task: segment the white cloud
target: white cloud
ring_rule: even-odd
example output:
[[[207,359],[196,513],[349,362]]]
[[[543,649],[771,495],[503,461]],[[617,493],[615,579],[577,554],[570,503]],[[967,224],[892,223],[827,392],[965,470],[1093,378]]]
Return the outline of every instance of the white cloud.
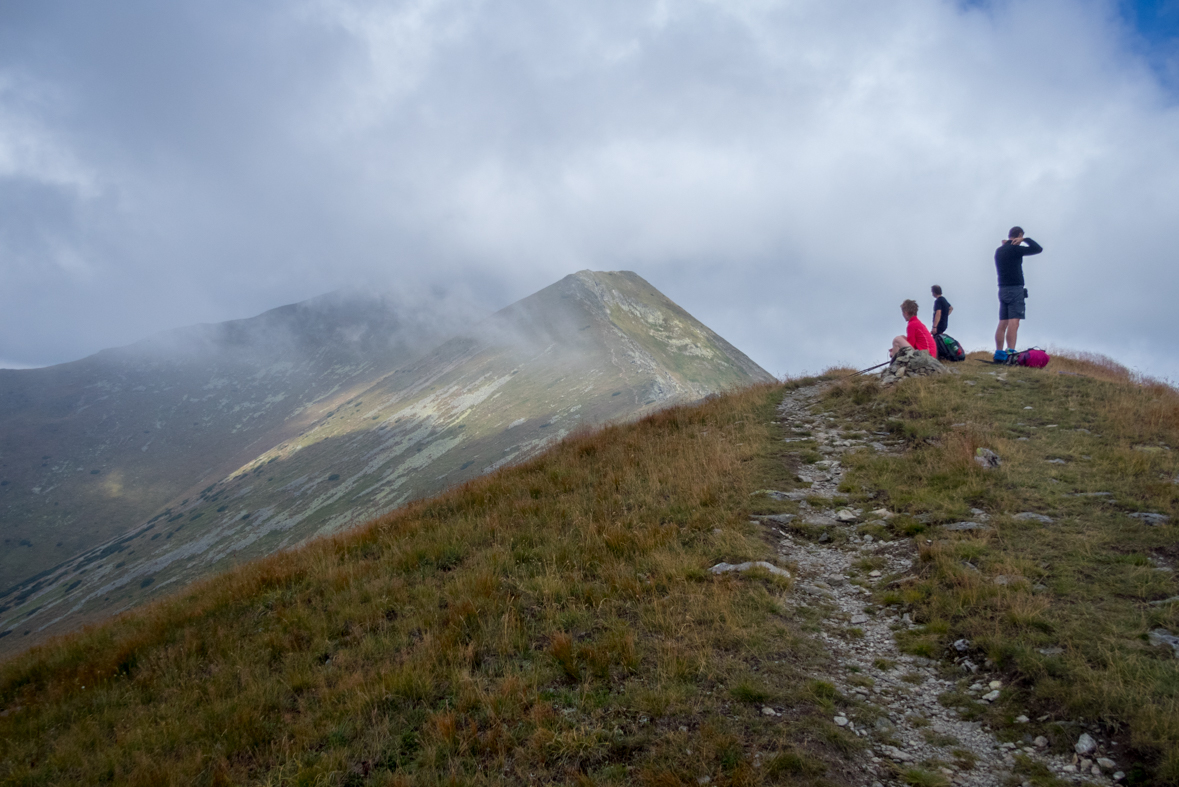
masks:
[[[1010,224],[1020,223],[1048,249],[1029,264],[1029,343],[1136,349],[1148,371],[1176,376],[1179,354],[1164,338],[1179,329],[1168,298],[1179,286],[1175,265],[1179,122],[1175,99],[1136,51],[1110,0],[1030,0],[966,6],[947,0],[706,1],[502,2],[313,0],[295,9],[276,2],[246,27],[258,33],[226,43],[213,16],[233,8],[189,12],[206,30],[170,68],[199,74],[209,51],[232,50],[224,75],[186,81],[174,97],[180,115],[205,119],[183,133],[132,113],[27,114],[33,134],[0,131],[0,163],[7,138],[84,140],[43,172],[87,173],[88,183],[121,183],[120,199],[71,223],[47,217],[41,229],[123,287],[107,308],[124,314],[186,292],[183,308],[144,307],[151,319],[109,319],[125,332],[170,319],[224,319],[366,278],[480,284],[490,304],[521,296],[578,268],[634,268],[773,372],[816,370],[834,361],[870,365],[898,329],[896,304],[941,282],[956,307],[951,328],[970,347],[987,345],[994,321],[992,249]],[[88,83],[142,78],[126,68],[85,62],[51,71],[68,91],[84,65],[99,69]],[[62,318],[104,323],[98,290],[80,286]],[[36,356],[29,348],[0,345],[0,354]],[[123,136],[153,155],[126,150]],[[49,23],[39,36],[65,35]]]
[[[57,113],[63,98],[51,87],[10,71],[0,70],[0,180],[23,180],[67,189],[84,198],[97,196],[98,189],[93,172],[80,163],[68,144],[42,117]]]
[[[300,17],[307,23],[340,30],[358,45],[357,60],[352,66],[366,72],[362,79],[350,78],[341,85],[345,99],[342,114],[320,118],[330,127],[355,131],[357,127],[365,130],[388,121],[388,114],[396,112],[401,101],[418,89],[438,63],[439,49],[469,33],[469,20],[483,6],[482,2],[459,2],[455,0],[413,0],[394,4],[367,2],[360,0],[310,0],[300,10]]]

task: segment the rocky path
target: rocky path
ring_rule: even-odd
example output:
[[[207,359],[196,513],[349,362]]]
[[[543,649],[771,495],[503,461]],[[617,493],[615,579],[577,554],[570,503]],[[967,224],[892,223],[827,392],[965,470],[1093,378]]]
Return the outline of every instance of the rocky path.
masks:
[[[917,548],[911,539],[883,542],[858,533],[859,525],[892,516],[884,509],[868,512],[813,504],[816,498],[835,498],[843,473],[840,457],[846,451],[865,446],[884,452],[898,450],[885,435],[841,430],[829,414],[811,412],[820,389],[813,387],[790,392],[778,408],[790,440],[812,439],[818,443],[824,459],[799,474],[813,485],[807,491],[769,494],[798,501],[803,523],[837,535],[815,541],[793,535],[785,525],[793,523],[791,514],[760,518],[778,535],[780,560],[795,571],[794,604],[819,613],[822,639],[838,668],[827,678],[852,705],[835,717],[833,722],[865,740],[864,787],[914,783],[917,768],[954,785],[1019,785],[1022,780],[1011,773],[1019,754],[1046,765],[1055,776],[1076,783],[1112,784],[1123,776],[1110,759],[1097,760],[1096,742],[1084,734],[1078,742],[1078,751],[1093,743],[1093,751],[1068,757],[1047,753],[1047,739],[1025,737],[1024,743],[1001,743],[986,725],[962,718],[957,710],[943,706],[938,699],[944,692],[964,690],[958,677],[938,662],[901,653],[893,632],[915,626],[907,616],[872,605],[872,589],[913,572]],[[980,703],[1000,697],[1002,682],[964,658],[953,669],[971,684],[965,690]]]

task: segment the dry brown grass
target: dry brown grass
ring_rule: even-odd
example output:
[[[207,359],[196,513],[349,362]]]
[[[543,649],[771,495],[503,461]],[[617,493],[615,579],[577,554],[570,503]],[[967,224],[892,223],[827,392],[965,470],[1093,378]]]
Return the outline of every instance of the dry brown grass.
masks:
[[[1054,370],[1075,374],[1081,374],[1092,379],[1116,383],[1140,383],[1140,378],[1128,368],[1107,356],[1099,354],[1053,347],[1049,351],[1052,358],[1051,365]]]
[[[369,784],[533,782],[692,783],[705,774],[718,784],[818,783],[845,755],[817,731],[831,726],[806,690],[802,668],[824,658],[780,613],[780,584],[755,577],[712,577],[703,569],[720,560],[764,559],[771,554],[748,519],[750,492],[783,474],[772,418],[782,387],[760,386],[694,407],[673,408],[643,421],[569,439],[538,460],[482,478],[349,533],[243,567],[160,603],[19,657],[0,667],[0,778],[12,784]],[[758,702],[729,690],[744,681],[758,685]],[[776,721],[759,714],[761,700],[786,710]]]

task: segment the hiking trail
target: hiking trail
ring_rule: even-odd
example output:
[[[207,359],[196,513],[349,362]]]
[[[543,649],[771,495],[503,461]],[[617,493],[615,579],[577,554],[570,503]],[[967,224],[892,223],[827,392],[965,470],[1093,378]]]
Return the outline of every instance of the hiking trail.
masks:
[[[957,710],[939,703],[940,694],[961,690],[959,680],[966,677],[971,685],[966,691],[980,703],[997,699],[1004,686],[1002,679],[966,658],[943,662],[902,653],[893,632],[917,627],[908,614],[873,605],[872,590],[898,585],[916,570],[918,547],[911,537],[884,542],[856,532],[859,525],[891,517],[892,513],[814,505],[813,500],[836,498],[844,471],[839,459],[845,452],[865,447],[880,452],[900,452],[899,443],[880,433],[841,430],[830,413],[812,413],[823,387],[818,385],[790,391],[778,408],[780,425],[808,437],[788,436],[786,442],[815,440],[824,459],[800,471],[799,478],[813,485],[808,489],[769,495],[798,502],[800,513],[757,517],[777,537],[780,562],[791,567],[796,579],[789,603],[821,614],[819,639],[832,656],[833,674],[824,676],[852,706],[836,713],[834,722],[864,740],[869,747],[862,752],[864,787],[918,783],[905,773],[916,768],[942,775],[950,784],[968,787],[1032,784],[1013,774],[1017,754],[1044,765],[1061,780],[1111,785],[1124,778],[1113,761],[1090,753],[1068,757],[1048,752],[1045,737],[1017,743],[1002,743],[987,724],[963,718]],[[795,519],[833,534],[842,527],[847,537],[815,542],[791,533],[785,526]],[[869,558],[886,563],[882,568],[866,571],[856,564]],[[1078,742],[1078,751],[1094,741],[1087,733]],[[976,510],[974,518],[986,521],[986,513]],[[969,644],[959,641],[958,650],[967,652]]]

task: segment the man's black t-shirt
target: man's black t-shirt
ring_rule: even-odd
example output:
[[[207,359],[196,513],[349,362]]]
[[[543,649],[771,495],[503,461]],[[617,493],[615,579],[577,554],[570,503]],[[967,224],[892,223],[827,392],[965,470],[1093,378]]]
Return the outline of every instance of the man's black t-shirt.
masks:
[[[936,325],[933,326],[932,334],[936,334],[945,333],[948,323],[948,314],[952,306],[944,296],[938,296],[935,301],[933,309],[936,314],[940,309],[940,317]]]
[[[1028,243],[1026,247],[1022,245],[1014,245],[1006,241],[995,251],[995,262],[998,275],[998,287],[1025,285],[1022,268],[1022,260],[1024,256],[1029,256],[1041,253],[1043,250],[1041,246],[1033,240],[1025,237],[1022,242]]]

